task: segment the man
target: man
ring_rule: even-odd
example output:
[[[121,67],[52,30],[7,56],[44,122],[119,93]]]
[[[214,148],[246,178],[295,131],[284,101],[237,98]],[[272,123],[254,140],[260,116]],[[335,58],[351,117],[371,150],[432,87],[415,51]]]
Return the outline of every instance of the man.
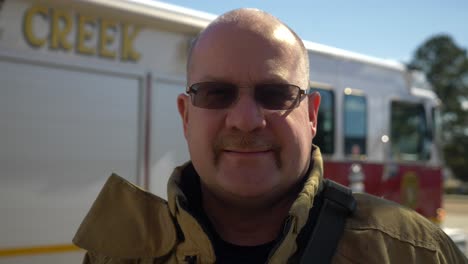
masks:
[[[74,242],[88,251],[83,263],[298,263],[306,249],[307,242],[317,214],[313,213],[319,193],[323,188],[322,163],[319,149],[311,144],[315,135],[320,97],[318,93],[308,94],[309,68],[307,53],[302,42],[293,31],[269,14],[254,9],[239,9],[227,13],[215,20],[201,33],[192,47],[187,66],[187,94],[178,95],[177,102],[192,162],[175,169],[168,186],[168,202],[136,188],[115,175],[110,178],[76,235]],[[368,195],[356,195],[357,210],[348,220],[331,263],[462,263],[466,260],[446,235],[438,228],[417,214],[394,204]]]

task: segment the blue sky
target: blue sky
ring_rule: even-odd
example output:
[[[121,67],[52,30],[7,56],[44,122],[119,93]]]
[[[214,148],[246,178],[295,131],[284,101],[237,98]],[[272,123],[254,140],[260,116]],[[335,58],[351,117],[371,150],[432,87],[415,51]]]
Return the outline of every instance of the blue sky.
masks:
[[[449,0],[445,1],[425,0],[413,0],[371,1],[367,0],[361,1],[326,0],[322,1],[310,0],[243,0],[233,1],[211,0],[167,0],[162,2],[168,3],[218,15],[235,8],[244,7],[254,7],[262,9],[276,16],[296,31],[303,39],[380,58],[406,62],[411,59],[416,48],[433,34],[444,33],[451,35],[457,44],[466,49],[468,45],[468,0]]]

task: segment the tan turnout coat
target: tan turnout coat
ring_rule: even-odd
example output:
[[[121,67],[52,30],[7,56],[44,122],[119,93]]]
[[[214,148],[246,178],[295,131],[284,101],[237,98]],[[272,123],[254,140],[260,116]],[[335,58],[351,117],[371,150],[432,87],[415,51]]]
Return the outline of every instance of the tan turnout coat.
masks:
[[[83,263],[87,264],[186,263],[190,257],[198,263],[214,263],[216,259],[211,241],[205,233],[198,221],[187,212],[181,204],[186,203],[186,197],[179,187],[182,179],[181,171],[187,164],[175,169],[168,184],[168,202],[133,185],[116,175],[110,177],[77,232],[73,242],[87,251]],[[332,262],[337,264],[358,263],[468,263],[466,259],[446,234],[438,227],[415,212],[388,201],[366,194],[355,194],[357,209],[353,217],[349,218]],[[305,224],[316,193],[320,190],[322,179],[322,158],[318,148],[312,153],[313,167],[303,189],[290,209],[289,218],[291,222],[280,243],[270,255],[268,263],[282,264],[287,262],[297,249],[296,238],[301,229]]]

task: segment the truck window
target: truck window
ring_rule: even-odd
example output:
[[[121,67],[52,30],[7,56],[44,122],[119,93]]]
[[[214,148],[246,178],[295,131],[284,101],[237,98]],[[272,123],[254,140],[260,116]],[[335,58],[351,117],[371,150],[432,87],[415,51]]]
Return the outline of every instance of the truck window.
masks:
[[[321,97],[321,101],[319,109],[318,116],[317,133],[313,141],[317,146],[319,146],[322,154],[333,154],[335,146],[334,145],[335,123],[335,116],[334,109],[335,101],[334,92],[331,90],[316,88],[312,87],[311,89],[320,93]]]
[[[367,125],[367,101],[365,96],[361,95],[349,94],[345,94],[344,99],[343,118],[344,116],[344,151],[346,155],[359,156],[366,155]]]
[[[432,131],[431,132],[431,140],[434,142],[439,142],[440,140],[441,135],[440,131],[441,127],[440,120],[440,111],[439,107],[435,106],[436,107],[431,107],[431,126],[430,126]]]
[[[391,141],[392,157],[397,160],[415,161],[420,160],[428,159],[428,153],[427,149],[430,138],[428,137],[429,133],[423,105],[418,103],[411,103],[394,101],[391,105]]]

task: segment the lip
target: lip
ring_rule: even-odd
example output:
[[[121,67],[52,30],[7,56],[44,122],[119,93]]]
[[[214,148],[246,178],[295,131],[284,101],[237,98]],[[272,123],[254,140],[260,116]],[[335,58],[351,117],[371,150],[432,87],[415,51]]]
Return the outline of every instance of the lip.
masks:
[[[266,150],[224,150],[222,151],[226,154],[235,155],[241,155],[250,156],[268,154],[272,152],[271,148]]]

